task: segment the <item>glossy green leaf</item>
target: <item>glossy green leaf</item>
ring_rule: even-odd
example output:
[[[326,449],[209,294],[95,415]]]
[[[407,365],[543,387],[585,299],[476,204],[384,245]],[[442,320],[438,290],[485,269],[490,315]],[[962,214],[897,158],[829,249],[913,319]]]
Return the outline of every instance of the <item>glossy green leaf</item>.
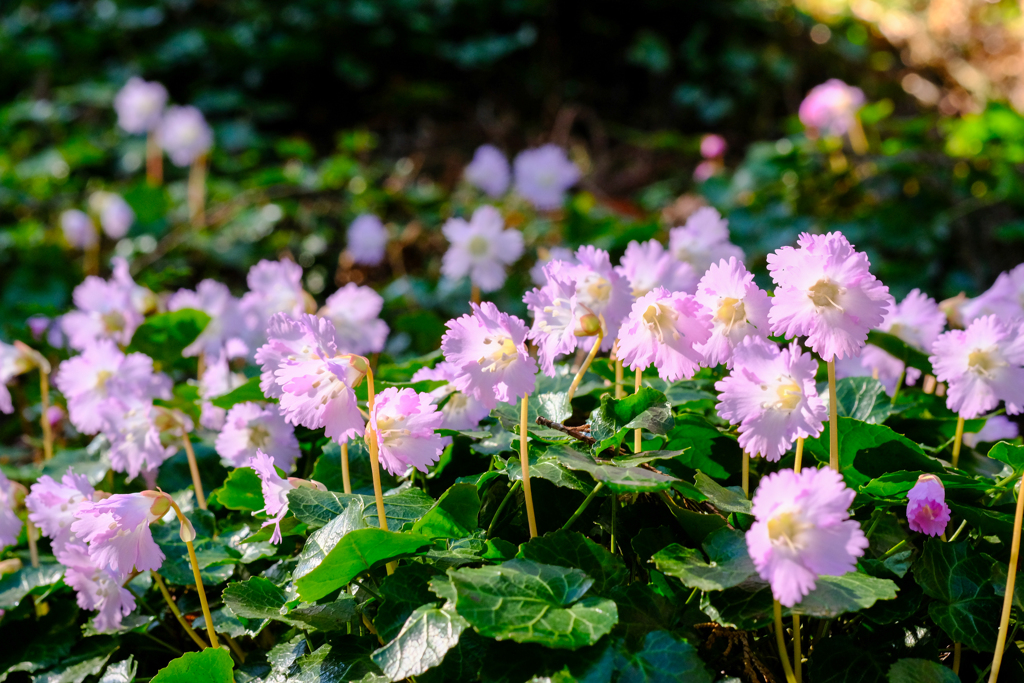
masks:
[[[128,658],[119,662],[109,665],[97,683],[131,683],[135,680],[138,664],[130,654]]]
[[[605,595],[615,586],[624,582],[628,575],[628,571],[622,559],[614,555],[582,534],[567,530],[559,530],[535,538],[520,546],[516,557],[540,563],[580,569],[594,581],[592,591],[596,594]]]
[[[698,472],[694,480],[696,487],[708,500],[717,509],[724,512],[751,514],[752,506],[751,501],[745,497],[741,491],[723,487],[702,472]]]
[[[560,460],[553,455],[545,455],[537,456],[531,452],[530,457],[530,477],[544,479],[560,487],[568,488],[588,494],[594,485],[587,482],[570,469],[561,464]],[[506,463],[505,470],[510,480],[517,481],[522,480],[522,471],[518,457],[511,457]]]
[[[896,598],[898,589],[895,583],[891,580],[872,577],[858,572],[851,572],[841,576],[819,576],[816,581],[816,587],[788,612],[823,618],[832,618],[845,613],[854,612],[869,608],[880,600],[891,600]]]
[[[907,366],[919,369],[923,374],[935,374],[928,359],[928,354],[908,344],[895,335],[877,330],[871,330],[868,334],[868,343],[877,346],[899,360],[903,361]]]
[[[274,400],[266,398],[260,388],[260,377],[256,376],[248,379],[246,382],[225,394],[212,399],[211,402],[215,407],[223,409],[229,409],[238,403],[249,402],[266,402]]]
[[[441,663],[448,651],[456,646],[463,631],[469,624],[456,613],[430,605],[425,605],[416,609],[409,617],[395,638],[372,655],[372,659],[391,681],[397,681],[422,674]]]
[[[639,428],[654,434],[667,434],[673,424],[673,418],[671,406],[664,394],[649,387],[642,387],[638,392],[621,399],[614,399],[608,394],[602,395],[600,405],[592,412],[588,422],[591,426],[591,436],[598,441],[595,452],[608,448],[617,448],[622,439],[629,430]]]
[[[474,533],[478,526],[478,518],[480,510],[480,499],[475,484],[453,484],[424,515],[413,524],[412,531],[429,538],[464,538]]]
[[[61,579],[64,573],[64,567],[59,564],[42,564],[37,569],[30,566],[23,567],[17,571],[0,577],[0,609],[11,609],[17,606],[28,593],[43,594],[51,586]]]
[[[170,312],[156,314],[146,319],[135,331],[126,351],[144,353],[165,368],[171,368],[182,356],[182,352],[203,332],[211,317],[203,311],[188,308]]]
[[[252,577],[243,582],[228,583],[222,594],[222,600],[234,615],[250,619],[278,619],[282,614],[282,609],[287,601],[286,597],[282,589],[264,577]]]
[[[256,511],[265,508],[265,502],[261,488],[261,480],[251,467],[237,467],[232,470],[222,486],[212,492],[209,497],[209,503],[215,502],[228,509],[235,510]]]
[[[894,412],[890,397],[885,392],[885,388],[879,380],[869,377],[858,376],[843,378],[836,383],[837,405],[837,411],[838,415],[851,418],[873,424],[881,424]]]
[[[989,457],[1007,464],[1018,472],[1024,469],[1024,446],[1009,443],[1002,441],[993,446],[988,453]]]
[[[618,679],[619,683],[643,683],[649,681],[657,681],[661,683],[711,683],[714,679],[694,647],[685,641],[676,638],[664,631],[655,631],[648,634],[645,640],[643,649],[628,658],[628,662],[622,669]]]
[[[609,490],[615,493],[629,493],[652,492],[670,489],[675,478],[657,471],[641,467],[620,466],[614,461],[600,462],[590,455],[575,450],[565,445],[553,445],[546,452],[557,459],[560,464],[569,469],[586,472],[597,481],[604,483]]]
[[[944,470],[940,462],[924,454],[919,445],[884,425],[872,424],[846,417],[839,417],[839,449],[841,472],[848,483],[856,487],[862,486],[872,479],[897,471],[918,471],[937,474]],[[816,439],[807,439],[804,449],[814,455],[819,462],[829,463],[829,436],[830,424],[826,422],[821,436]]]
[[[171,662],[151,679],[152,683],[195,683],[199,681],[206,683],[233,683],[233,664],[231,656],[226,649],[207,648],[197,652],[188,652]]]
[[[673,544],[654,555],[652,559],[659,571],[679,579],[688,587],[709,591],[723,590],[740,584],[757,574],[749,555],[744,534],[736,530],[723,528],[709,534],[702,545],[709,559],[705,561],[704,554],[697,550]]]

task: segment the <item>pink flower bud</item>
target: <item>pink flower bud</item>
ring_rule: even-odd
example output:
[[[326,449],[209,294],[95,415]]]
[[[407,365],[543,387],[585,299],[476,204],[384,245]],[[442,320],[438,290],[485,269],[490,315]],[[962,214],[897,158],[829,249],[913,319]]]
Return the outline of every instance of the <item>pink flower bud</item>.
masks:
[[[950,519],[950,509],[945,500],[945,493],[943,485],[936,475],[924,474],[919,477],[918,481],[908,494],[907,518],[911,529],[931,536],[938,536],[943,533]]]

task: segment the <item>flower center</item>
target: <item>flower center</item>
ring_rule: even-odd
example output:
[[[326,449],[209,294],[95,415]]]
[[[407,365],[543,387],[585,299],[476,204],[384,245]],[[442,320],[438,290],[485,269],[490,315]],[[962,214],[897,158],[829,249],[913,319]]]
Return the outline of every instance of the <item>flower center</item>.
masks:
[[[249,428],[249,441],[251,448],[257,449],[265,451],[270,441],[270,434],[266,427],[257,423]]]
[[[777,400],[773,407],[777,410],[786,411],[790,411],[794,410],[803,398],[803,394],[800,388],[792,378],[786,377],[781,380],[776,389],[777,396]]]
[[[99,370],[96,375],[96,389],[103,389],[106,383],[113,375],[112,371],[106,370]]]
[[[468,403],[468,398],[460,392],[454,392],[448,400],[445,406],[447,408],[454,412],[459,412],[464,411]]]
[[[745,321],[745,307],[742,300],[728,297],[724,297],[721,302],[715,316],[715,320],[725,326],[727,333],[736,324]]]
[[[842,308],[837,302],[844,289],[837,284],[825,278],[820,280],[811,287],[809,291],[809,297],[815,306],[819,308],[833,308],[843,312]]]
[[[985,376],[990,376],[996,370],[1005,364],[992,349],[976,349],[971,351],[968,358],[968,363],[969,369],[977,374]]]
[[[384,416],[378,416],[376,420],[376,424],[380,439],[380,446],[387,445],[390,440],[402,438],[411,434],[411,430],[395,425],[401,425],[404,421],[392,417]]]
[[[510,336],[502,337],[486,337],[483,341],[485,350],[479,361],[482,370],[489,372],[495,372],[503,370],[518,358],[518,349]]]
[[[785,545],[792,549],[796,548],[798,536],[809,526],[801,521],[797,515],[792,510],[775,515],[767,522],[769,537],[773,545]]]
[[[119,332],[124,330],[126,325],[126,320],[122,313],[117,311],[113,311],[102,314],[101,318],[107,332]]]
[[[643,319],[644,323],[650,332],[657,338],[659,342],[664,342],[667,334],[674,340],[680,339],[681,335],[675,325],[678,315],[675,311],[668,307],[656,303],[648,306],[647,310],[643,313]]]
[[[586,276],[578,285],[577,293],[582,304],[596,313],[602,312],[609,300],[612,292],[612,288],[611,284],[608,280],[593,273]]]
[[[472,237],[468,244],[468,250],[471,255],[478,258],[486,256],[490,249],[490,243],[485,237],[479,235]]]

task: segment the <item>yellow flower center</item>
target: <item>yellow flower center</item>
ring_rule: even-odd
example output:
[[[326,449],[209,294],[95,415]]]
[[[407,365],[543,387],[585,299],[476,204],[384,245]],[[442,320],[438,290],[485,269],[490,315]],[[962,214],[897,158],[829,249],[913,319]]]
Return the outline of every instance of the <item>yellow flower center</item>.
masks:
[[[799,386],[790,378],[786,378],[788,381],[779,384],[776,391],[778,400],[775,405],[775,409],[790,411],[794,410],[803,398],[803,394]]]
[[[115,332],[124,331],[126,324],[126,320],[121,312],[114,311],[106,313],[101,316],[106,331],[111,332]]]
[[[842,312],[842,308],[837,302],[844,289],[837,284],[825,278],[820,280],[811,287],[809,291],[809,297],[817,308],[834,308]]]
[[[675,325],[677,319],[677,315],[675,311],[668,307],[656,303],[648,306],[642,317],[645,325],[656,337],[659,342],[664,342],[666,335],[670,336],[673,340],[678,340],[681,336]]]
[[[476,257],[482,257],[487,255],[489,251],[490,245],[489,241],[483,236],[479,235],[472,237],[468,244],[468,250],[470,254]]]
[[[1005,364],[993,351],[993,349],[975,349],[969,354],[968,363],[969,369],[978,374],[989,376],[992,372]]]
[[[719,307],[715,315],[715,320],[723,324],[728,332],[736,324],[745,321],[745,308],[743,300],[727,297],[722,299]]]
[[[582,291],[592,304],[601,304],[605,303],[609,300],[612,290],[610,282],[603,278],[594,276],[586,279],[583,284]]]
[[[772,543],[776,545],[782,544],[795,549],[797,538],[808,526],[808,525],[800,521],[797,515],[792,511],[788,511],[777,514],[767,522],[769,537]]]
[[[506,369],[518,356],[518,350],[515,343],[508,335],[504,337],[488,337],[484,339],[485,352],[479,360],[483,370],[489,372],[495,372]]]
[[[249,431],[249,440],[251,447],[265,451],[270,441],[270,436],[269,432],[265,426],[257,424],[251,427]]]

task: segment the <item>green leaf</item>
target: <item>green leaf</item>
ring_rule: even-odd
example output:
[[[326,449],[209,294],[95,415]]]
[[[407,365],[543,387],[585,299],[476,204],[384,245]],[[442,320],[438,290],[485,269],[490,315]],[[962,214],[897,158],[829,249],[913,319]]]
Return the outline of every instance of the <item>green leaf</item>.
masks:
[[[408,618],[416,608],[427,603],[433,606],[438,602],[438,598],[429,588],[430,580],[438,576],[448,585],[447,578],[431,566],[421,563],[409,563],[398,567],[392,575],[386,577],[381,583],[379,593],[383,599],[378,608],[374,623],[379,635],[385,642],[395,638]]]
[[[222,486],[211,493],[209,499],[210,503],[216,502],[223,507],[233,510],[254,511],[260,510],[266,507],[261,487],[261,480],[251,467],[237,467],[232,470]]]
[[[313,529],[320,528],[341,514],[354,497],[346,494],[303,487],[299,487],[287,491],[289,512]]]
[[[897,336],[878,330],[873,330],[868,332],[868,343],[877,346],[899,360],[903,361],[907,366],[919,369],[925,374],[934,374],[926,353],[908,344]]]
[[[551,455],[544,455],[538,456],[530,454],[530,477],[544,479],[560,487],[569,488],[587,494],[593,489],[593,485],[584,481],[571,470],[561,464],[558,458]],[[511,481],[518,481],[522,479],[522,472],[519,459],[511,456],[506,463],[505,471]]]
[[[293,579],[297,580],[316,568],[344,536],[353,530],[367,527],[363,516],[362,505],[361,501],[353,500],[343,512],[332,520],[325,526],[315,531],[309,535],[298,557],[297,563],[293,572]]]
[[[647,635],[642,650],[630,656],[618,679],[618,683],[643,683],[649,681],[657,681],[661,683],[710,683],[714,680],[694,647],[685,641],[677,639],[665,631],[654,631]]]
[[[616,602],[619,619],[612,636],[623,636],[631,649],[636,649],[650,632],[660,630],[673,630],[678,617],[677,611],[670,600],[657,592],[653,586],[635,582],[615,587],[609,595]]]
[[[201,415],[201,408],[199,404],[200,398],[199,388],[197,384],[190,383],[186,384],[178,384],[173,387],[172,397],[170,400],[154,399],[154,405],[172,409],[178,410],[188,416],[195,422],[199,422]]]
[[[724,626],[728,626],[741,630],[757,630],[773,622],[773,595],[767,584],[759,581],[750,581],[735,587],[720,591],[702,592],[700,607],[711,619]]]
[[[824,618],[832,618],[848,612],[854,612],[869,608],[879,600],[891,600],[896,598],[898,589],[895,583],[891,580],[872,577],[858,572],[850,572],[842,576],[818,576],[816,583],[816,587],[796,605],[787,612],[791,613]]]
[[[32,594],[39,595],[47,593],[49,588],[55,584],[63,577],[64,567],[59,564],[42,564],[37,569],[30,566],[23,567],[17,571],[3,576],[0,580],[0,609],[14,609],[26,595]]]
[[[580,569],[594,581],[593,592],[604,596],[615,586],[625,581],[628,576],[628,571],[622,559],[613,555],[607,550],[580,533],[566,530],[559,530],[532,539],[527,543],[520,546],[516,557],[539,563]]]
[[[202,311],[194,309],[181,309],[177,311],[158,314],[148,318],[137,328],[127,349],[128,352],[140,352],[149,356],[163,368],[170,368],[181,359],[183,350],[197,339],[210,321],[210,316]]]
[[[207,648],[198,652],[189,652],[171,662],[151,679],[151,683],[196,683],[200,680],[204,683],[233,683],[233,665],[231,655],[224,649]]]
[[[837,412],[839,416],[851,418],[873,424],[880,424],[892,414],[893,408],[890,397],[886,394],[884,385],[878,380],[870,377],[848,377],[840,380],[836,383],[837,405]]]
[[[940,473],[945,470],[937,460],[924,454],[920,446],[887,426],[868,423],[841,416],[838,420],[839,426],[839,451],[841,472],[849,485],[858,488],[872,479],[897,471],[918,471],[930,473]],[[808,439],[804,446],[819,462],[829,463],[829,437],[830,425],[826,421],[822,434],[816,439]]]
[[[537,642],[554,649],[574,649],[593,644],[612,629],[618,618],[615,603],[609,599],[583,596],[593,583],[582,571],[516,559],[499,565],[470,569],[449,570],[448,574],[457,596],[456,610],[482,635],[500,640],[511,639],[517,642]]]
[[[249,402],[272,402],[275,400],[266,398],[260,388],[260,376],[254,376],[241,385],[226,394],[212,399],[211,402],[215,407],[223,409],[229,409],[238,403]]]
[[[719,511],[751,514],[752,504],[740,491],[723,487],[702,472],[698,472],[694,480],[697,488]]]
[[[90,676],[98,674],[103,668],[110,657],[117,648],[117,641],[109,636],[99,636],[83,640],[74,648],[69,656],[65,658],[55,667],[44,673],[34,676],[33,683],[78,683]]]
[[[1024,446],[1009,443],[1002,441],[993,446],[988,453],[989,457],[1009,465],[1014,471],[1019,472],[1024,466]]]
[[[903,498],[917,482],[923,472],[916,472],[898,471],[873,479],[861,487],[858,492],[881,498]],[[941,473],[936,475],[941,481],[946,490],[972,491],[983,495],[991,486],[991,479],[988,483],[971,477],[952,473]]]
[[[128,659],[116,663],[109,666],[97,683],[133,683],[136,676],[138,665],[134,660],[133,656],[129,655]]]
[[[550,415],[543,415],[560,423],[566,411],[555,408],[560,396],[563,403],[566,395],[562,393],[541,394],[546,398],[543,405],[537,400],[530,401],[528,405],[527,432],[532,438],[536,438],[546,441],[567,441],[573,437],[559,431],[536,424],[537,417],[543,414],[542,410]],[[499,402],[490,415],[497,419],[502,428],[508,433],[518,435],[521,415],[521,407],[519,403],[513,404]],[[518,444],[518,436],[515,443]]]
[[[592,412],[588,421],[591,426],[591,436],[598,441],[595,452],[609,448],[617,448],[625,434],[632,429],[644,429],[654,434],[667,434],[673,425],[673,417],[670,403],[664,394],[649,387],[642,387],[639,391],[622,399],[614,399],[608,394],[602,395],[600,406]]]
[[[608,489],[614,493],[631,493],[652,492],[669,489],[677,479],[657,471],[639,467],[619,466],[613,461],[599,462],[589,455],[575,450],[566,445],[552,445],[546,453],[556,458],[560,464],[572,470],[588,472],[596,481],[603,482]]]
[[[261,577],[252,577],[244,582],[229,583],[225,588],[222,594],[222,598],[225,604],[235,616],[251,619],[276,619],[282,616],[281,611],[287,601],[284,591],[268,579]]]
[[[933,661],[921,659],[903,659],[898,661],[889,669],[887,679],[888,683],[960,683],[960,678],[949,668]]]
[[[994,559],[972,549],[967,541],[944,543],[936,539],[930,539],[925,542],[923,550],[913,570],[915,580],[933,601],[929,603],[929,616],[953,639],[978,652],[993,652],[995,645],[998,621],[994,616],[1001,612],[1002,599],[997,595],[991,578]]]
[[[742,452],[735,438],[724,434],[704,416],[690,413],[676,415],[674,427],[667,436],[663,449],[671,451],[676,451],[680,454],[673,460],[664,463],[676,476],[688,478],[693,476],[692,470],[699,470],[716,479],[726,479],[735,468],[734,463],[738,463]]]
[[[431,538],[463,538],[471,535],[477,530],[480,507],[480,499],[475,484],[454,484],[438,500],[412,527],[412,532]]]
[[[744,534],[737,530],[722,528],[708,535],[703,545],[709,561],[705,562],[701,551],[673,544],[654,555],[652,559],[659,571],[679,579],[689,588],[698,588],[704,591],[716,591],[737,586],[757,574],[749,555]]]
[[[313,602],[346,585],[361,573],[387,561],[413,554],[430,545],[430,540],[418,535],[397,533],[376,528],[365,528],[352,531],[345,535],[316,568],[296,581],[296,587],[303,601]]]
[[[290,611],[286,622],[307,630],[312,629],[324,631],[337,631],[350,622],[357,616],[358,612],[356,599],[349,595],[341,595],[338,600],[325,604],[318,604],[295,608]]]
[[[398,681],[421,674],[441,663],[448,651],[456,646],[463,631],[469,625],[464,619],[453,612],[430,605],[422,605],[411,614],[395,638],[372,655],[372,659],[391,681]]]

